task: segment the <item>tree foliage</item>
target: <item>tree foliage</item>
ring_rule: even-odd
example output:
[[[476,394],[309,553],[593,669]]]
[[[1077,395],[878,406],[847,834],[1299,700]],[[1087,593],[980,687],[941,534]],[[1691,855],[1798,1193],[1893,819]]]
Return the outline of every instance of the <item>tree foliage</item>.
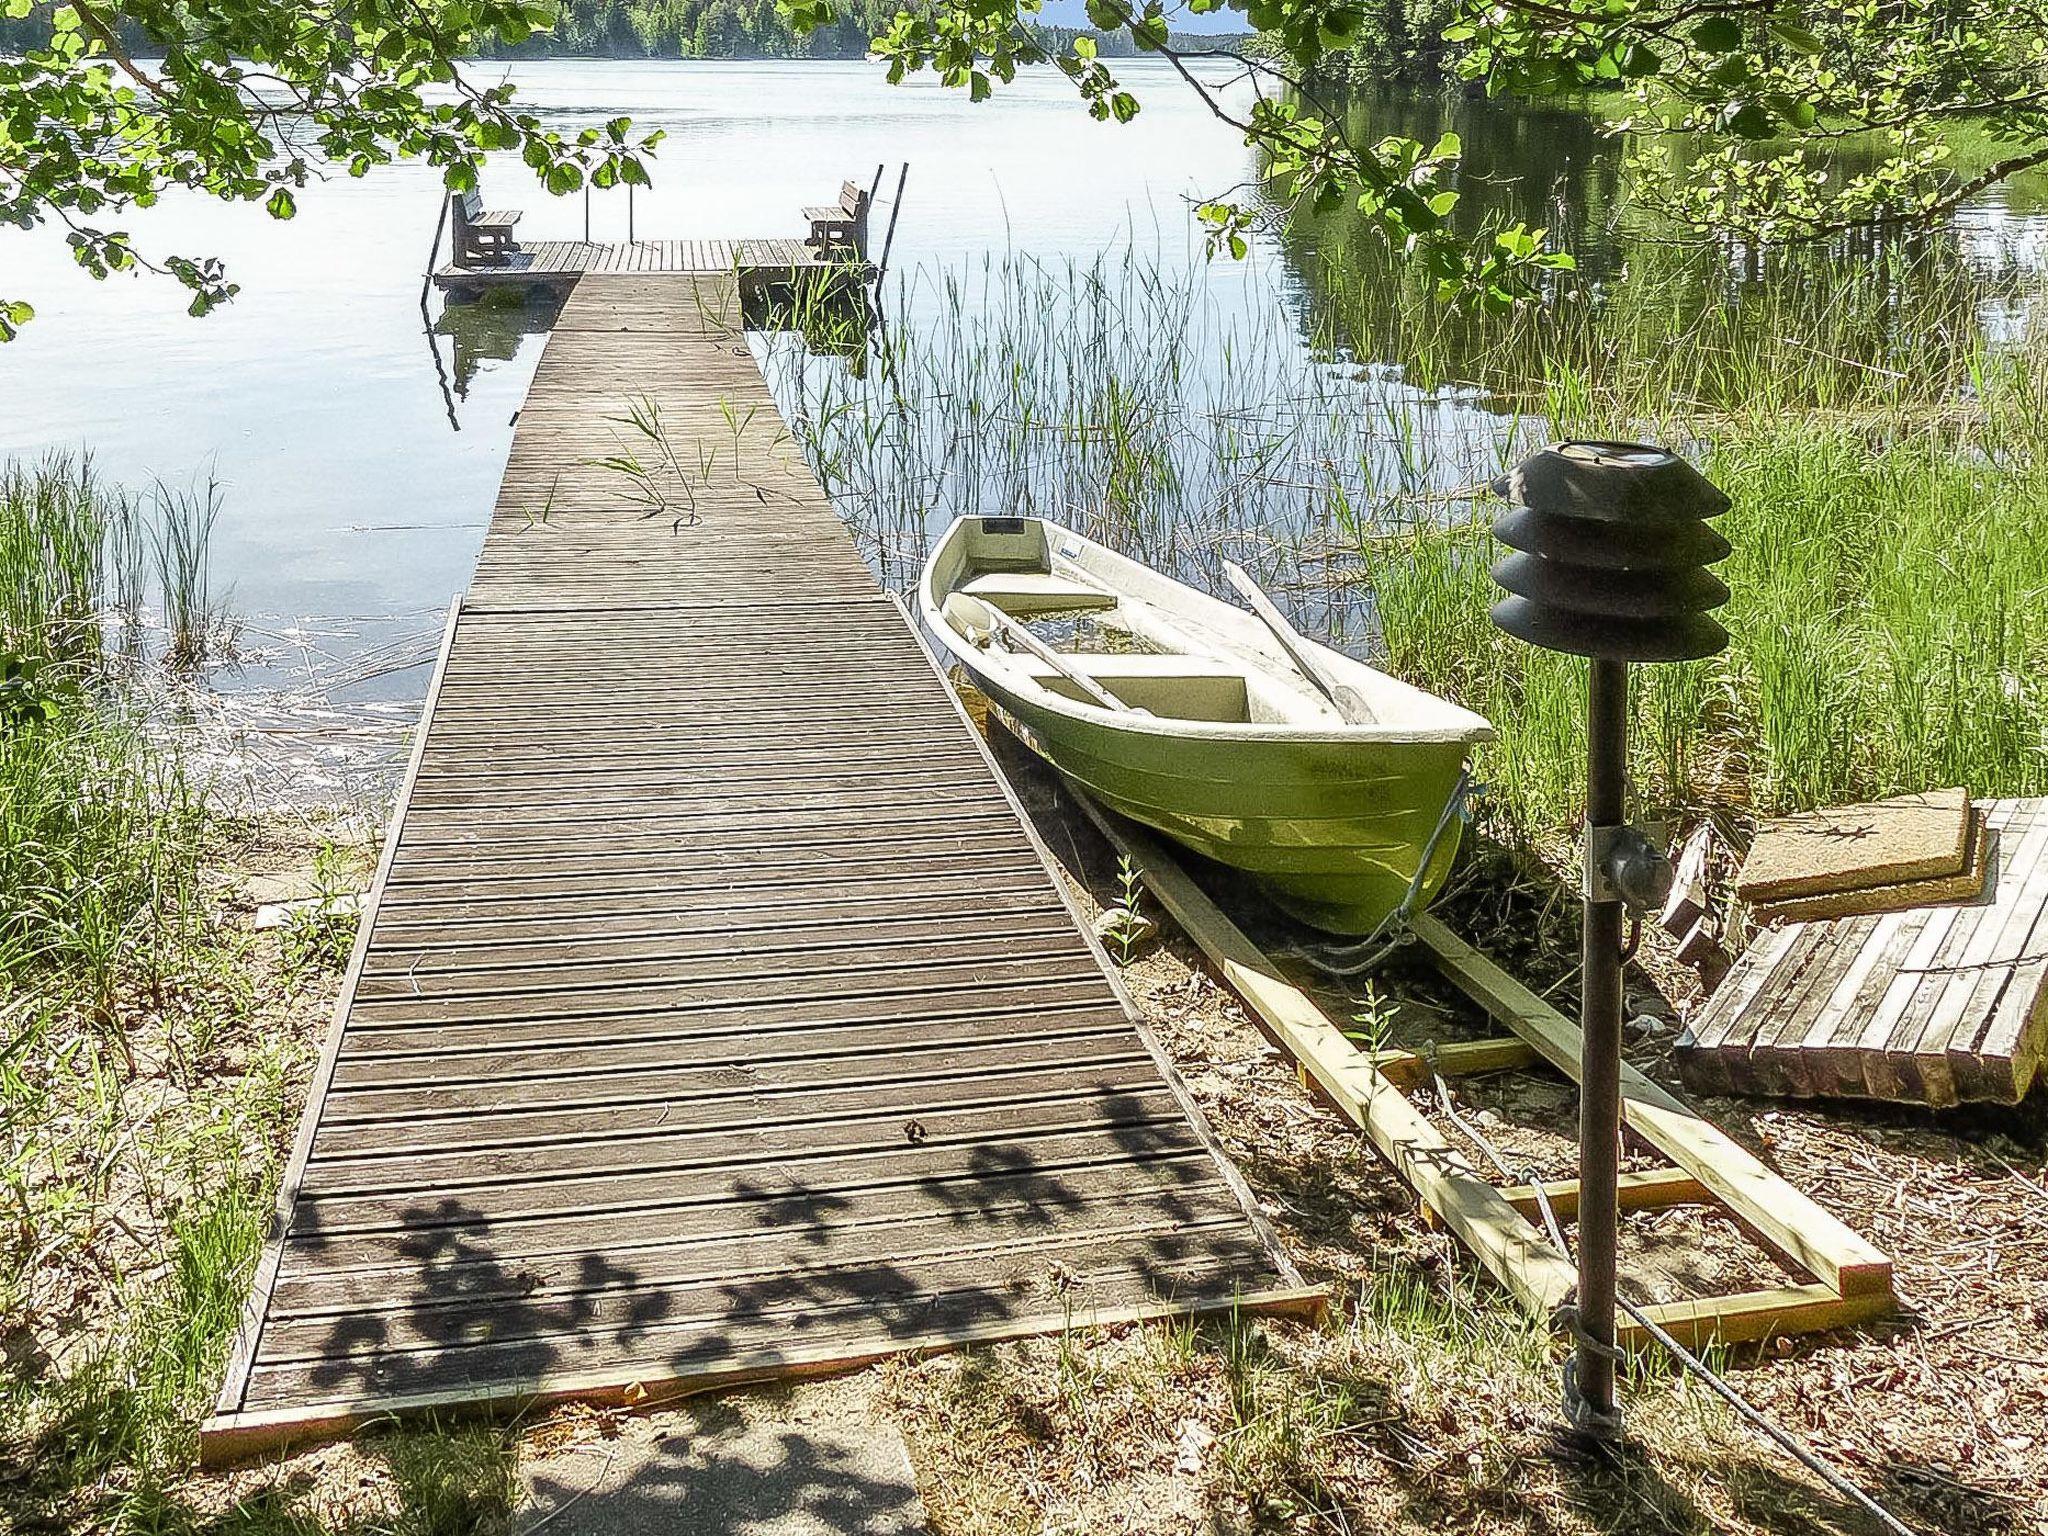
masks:
[[[517,151],[551,193],[648,180],[643,161],[660,135],[635,136],[624,117],[567,139],[516,107],[511,85],[475,85],[456,64],[484,36],[520,39],[553,23],[552,8],[535,0],[332,0],[292,5],[260,0],[71,0],[49,11],[46,37],[15,57],[0,57],[0,223],[60,226],[78,263],[97,277],[140,266],[170,274],[191,291],[191,311],[204,314],[237,291],[218,258],[144,250],[123,226],[127,214],[180,187],[228,200],[261,202],[275,218],[290,218],[307,183],[334,174],[360,175],[400,157],[439,166],[451,190],[471,189],[486,151]],[[0,292],[0,340],[9,337],[33,314],[25,301]],[[0,16],[28,20],[34,0],[0,0]]]
[[[800,35],[781,14],[775,0],[562,0],[553,27],[515,41],[487,40],[483,50],[495,56],[579,56],[672,58],[858,58],[866,54],[869,38],[888,23],[898,0],[848,0],[835,22]]]
[[[1248,107],[1197,72],[1170,32],[1166,0],[1087,0],[1090,21],[1171,62],[1185,83],[1265,155],[1284,203],[1327,212],[1349,203],[1437,281],[1440,291],[1499,306],[1526,294],[1545,270],[1570,265],[1537,231],[1520,225],[1461,234],[1450,223],[1462,146],[1449,134],[1430,144],[1402,136],[1356,141],[1317,96],[1323,81],[1376,54],[1375,73],[1429,73],[1497,93],[1544,97],[1603,91],[1626,100],[1612,127],[1635,136],[1637,193],[1681,223],[1763,241],[1807,238],[1867,223],[1938,219],[1989,186],[2048,160],[2048,0],[1291,0],[1185,0],[1188,16],[1240,11],[1261,37],[1237,54],[1251,87]],[[927,67],[980,100],[1026,65],[1051,61],[1067,74],[1094,115],[1128,120],[1140,106],[1085,38],[1053,50],[1029,27],[1040,0],[938,0],[897,14],[875,41],[893,80]],[[1254,211],[1235,199],[1203,207],[1215,245],[1242,252]],[[1953,149],[1958,128],[1972,128],[1994,146],[1989,162],[1959,170]],[[798,27],[829,25],[836,0],[782,0]],[[1845,173],[1842,147],[1854,144],[1858,169]]]

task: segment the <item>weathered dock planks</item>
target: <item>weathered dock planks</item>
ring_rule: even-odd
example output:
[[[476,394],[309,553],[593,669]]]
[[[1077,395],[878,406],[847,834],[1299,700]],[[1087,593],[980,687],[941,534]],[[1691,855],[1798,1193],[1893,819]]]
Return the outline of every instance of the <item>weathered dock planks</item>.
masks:
[[[471,292],[502,287],[546,287],[567,291],[584,275],[669,275],[742,276],[771,283],[788,283],[807,276],[846,271],[866,276],[866,263],[849,261],[843,256],[823,257],[801,238],[608,241],[545,240],[525,242],[503,262],[487,265],[441,264],[432,274],[432,281],[443,290]]]
[[[1965,1101],[2016,1102],[2026,1094],[2048,1049],[2048,799],[1986,801],[1992,877],[1982,900],[1786,925],[1759,935],[1677,1044],[1676,1059],[1688,1083],[1698,1089],[1810,1096],[1849,1096],[1946,1106]]]
[[[733,277],[585,276],[539,361],[472,588],[451,622],[394,822],[228,1375],[201,1450],[215,1460],[404,1410],[581,1396],[629,1402],[681,1387],[843,1366],[883,1355],[1136,1316],[1239,1305],[1313,1308],[1150,1036],[1132,1017],[981,747],[892,601],[879,592],[794,446],[744,343]]]

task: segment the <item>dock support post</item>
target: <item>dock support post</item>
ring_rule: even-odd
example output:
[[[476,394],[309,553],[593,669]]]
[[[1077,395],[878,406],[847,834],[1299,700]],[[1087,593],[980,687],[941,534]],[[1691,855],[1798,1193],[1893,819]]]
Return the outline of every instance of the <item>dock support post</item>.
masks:
[[[901,204],[904,186],[907,179],[908,165],[906,161],[901,168],[892,207],[876,277],[877,283],[885,276]]]

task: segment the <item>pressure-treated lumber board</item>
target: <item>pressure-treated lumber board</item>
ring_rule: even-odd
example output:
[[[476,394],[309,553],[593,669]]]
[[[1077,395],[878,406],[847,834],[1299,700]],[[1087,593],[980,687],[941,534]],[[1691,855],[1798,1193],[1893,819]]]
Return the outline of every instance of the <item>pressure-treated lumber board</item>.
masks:
[[[1655,1210],[1683,1204],[1712,1202],[1712,1191],[1679,1168],[1625,1172],[1619,1175],[1617,1193],[1621,1210]],[[1581,1188],[1578,1179],[1541,1181],[1540,1185],[1507,1186],[1501,1194],[1526,1217],[1539,1218],[1542,1204],[1537,1195],[1538,1188],[1560,1224],[1577,1218]]]
[[[1079,802],[1108,839],[1140,870],[1146,891],[1158,900],[1298,1063],[1304,1075],[1370,1136],[1417,1191],[1427,1214],[1452,1229],[1529,1312],[1551,1322],[1575,1292],[1575,1269],[1535,1225],[1541,1206],[1533,1186],[1496,1187],[1479,1175],[1374,1065],[1378,1060],[1418,1077],[1427,1062],[1417,1053],[1359,1051],[1300,988],[1287,981],[1148,830],[1110,815],[1082,794]],[[1779,1181],[1778,1214],[1800,1215],[1802,1202],[1818,1220],[1831,1256],[1805,1266],[1837,1278],[1646,1306],[1643,1314],[1682,1344],[1695,1348],[1847,1326],[1893,1310],[1889,1261]],[[1732,1185],[1752,1194],[1776,1178],[1624,1063],[1624,1097],[1644,1118],[1646,1140],[1712,1149],[1739,1177],[1701,1178],[1681,1167],[1624,1173],[1618,1190],[1622,1209],[1639,1210],[1689,1203],[1721,1203],[1755,1228],[1758,1223],[1724,1193]],[[1510,1024],[1541,1009],[1554,1017],[1533,1035],[1521,1028],[1513,1041],[1485,1040],[1440,1047],[1439,1070],[1494,1071],[1548,1059],[1572,1075],[1576,1055],[1552,1055],[1565,1038],[1576,1052],[1576,1029],[1488,962],[1492,973],[1466,965],[1464,975],[1445,967],[1462,988],[1473,978],[1486,983],[1488,1012]],[[1561,1224],[1577,1216],[1578,1181],[1560,1179],[1540,1186]],[[1477,956],[1432,918],[1422,938],[1438,955]],[[1629,1352],[1655,1342],[1649,1330],[1625,1314],[1617,1322],[1616,1345]],[[1502,1002],[1511,1002],[1517,1018],[1503,1018]]]
[[[1367,1061],[1385,1078],[1404,1087],[1426,1081],[1433,1071],[1447,1077],[1520,1069],[1534,1064],[1541,1059],[1533,1047],[1517,1036],[1492,1039],[1440,1043],[1426,1052],[1386,1049],[1367,1053]]]
[[[1764,1289],[1692,1301],[1660,1303],[1642,1309],[1647,1316],[1688,1348],[1699,1350],[1713,1345],[1761,1341],[1783,1335],[1816,1332],[1850,1326],[1881,1317],[1894,1309],[1896,1301],[1888,1289],[1843,1296],[1823,1281],[1806,1284]],[[1641,1348],[1649,1342],[1648,1333],[1624,1312],[1617,1319],[1617,1345],[1624,1349]]]
[[[1412,1105],[1401,1088],[1383,1076],[1307,994],[1280,975],[1268,957],[1225,915],[1152,834],[1126,821],[1112,820],[1084,795],[1080,801],[1104,833],[1140,869],[1145,886],[1218,969],[1226,983],[1246,1002],[1334,1105],[1360,1126],[1415,1190],[1425,1206],[1467,1245],[1532,1315],[1547,1322],[1573,1291],[1577,1280],[1571,1262],[1542,1235]],[[1503,1056],[1495,1042],[1481,1042],[1496,1061]]]
[[[1626,1124],[1679,1168],[1694,1177],[1783,1256],[1832,1287],[1838,1296],[1891,1296],[1892,1266],[1887,1256],[1766,1167],[1684,1103],[1624,1061],[1622,1065],[1622,1112]],[[1447,977],[1498,1021],[1533,1044],[1555,1066],[1578,1081],[1580,1041],[1578,1028],[1555,1008],[1457,936],[1433,916],[1423,914],[1411,926]]]

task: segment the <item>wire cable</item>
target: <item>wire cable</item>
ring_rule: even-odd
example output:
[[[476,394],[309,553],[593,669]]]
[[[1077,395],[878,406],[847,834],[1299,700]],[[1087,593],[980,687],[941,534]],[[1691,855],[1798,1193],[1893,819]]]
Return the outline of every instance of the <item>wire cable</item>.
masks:
[[[1822,1480],[1829,1488],[1867,1513],[1893,1536],[1919,1536],[1916,1531],[1827,1464],[1757,1408],[1732,1385],[1628,1298],[1617,1294],[1617,1304],[1662,1347],[1734,1409],[1752,1427]],[[1455,1109],[1447,1084],[1432,1062],[1432,1076],[1441,1106],[1454,1125],[1476,1145],[1503,1177],[1531,1189],[1549,1236],[1559,1252],[1569,1258],[1572,1253],[1535,1169],[1513,1170],[1485,1136]],[[1433,1058],[1433,1045],[1424,1048]],[[1577,1335],[1575,1316],[1570,1325]]]

